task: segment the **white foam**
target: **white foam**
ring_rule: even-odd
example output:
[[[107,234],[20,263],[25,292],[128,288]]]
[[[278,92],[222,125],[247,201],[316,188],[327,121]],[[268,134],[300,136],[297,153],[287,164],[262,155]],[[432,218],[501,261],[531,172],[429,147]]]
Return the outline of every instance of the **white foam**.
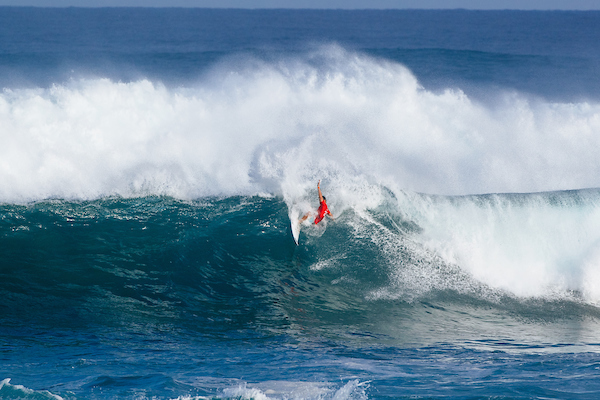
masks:
[[[34,397],[35,398],[43,398],[57,400],[62,400],[62,397],[53,394],[48,391],[35,391],[31,389],[25,387],[21,385],[14,385],[10,384],[10,377],[1,381],[0,382],[0,398],[9,398],[13,399],[28,398]]]
[[[341,195],[360,191],[365,184],[384,184],[391,188],[433,193],[457,194],[491,192],[524,192],[600,186],[600,160],[595,153],[600,144],[600,104],[558,104],[529,99],[520,94],[489,94],[496,101],[487,105],[478,103],[457,89],[435,93],[422,89],[412,73],[399,64],[377,60],[331,45],[295,59],[285,59],[270,63],[251,62],[247,68],[224,64],[193,86],[177,89],[146,80],[124,83],[101,79],[84,79],[36,89],[5,88],[0,95],[0,201],[15,202],[57,197],[89,199],[109,195],[134,196],[148,194],[163,194],[184,198],[219,195],[267,193],[283,194],[289,200],[307,195],[318,179],[325,179]]]
[[[249,387],[248,383],[243,383],[235,387],[224,389],[222,398],[230,398],[260,400],[280,399],[299,400],[365,400],[368,398],[366,391],[369,387],[368,382],[361,382],[356,379],[347,382],[340,387],[326,382],[304,382],[282,381],[269,381],[260,383],[255,386]]]
[[[234,398],[252,400],[267,400],[270,398],[260,390],[255,388],[248,388],[245,383],[237,387],[224,389],[223,394],[224,398]]]
[[[600,305],[600,195],[598,190],[520,195],[501,195],[458,197],[445,197],[408,194],[398,194],[398,212],[405,220],[416,224],[418,230],[400,233],[371,219],[353,224],[357,236],[369,237],[388,258],[390,266],[390,284],[372,293],[370,298],[399,298],[410,301],[433,290],[452,290],[495,300],[504,295],[528,298],[568,299]]]

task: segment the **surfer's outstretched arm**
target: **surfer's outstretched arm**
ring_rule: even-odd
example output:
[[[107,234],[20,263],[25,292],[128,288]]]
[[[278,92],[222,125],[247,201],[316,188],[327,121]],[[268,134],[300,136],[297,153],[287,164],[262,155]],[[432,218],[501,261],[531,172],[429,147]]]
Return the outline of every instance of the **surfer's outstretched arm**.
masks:
[[[323,202],[324,199],[320,188],[320,181],[319,179],[318,186],[317,184],[319,199],[319,203]]]

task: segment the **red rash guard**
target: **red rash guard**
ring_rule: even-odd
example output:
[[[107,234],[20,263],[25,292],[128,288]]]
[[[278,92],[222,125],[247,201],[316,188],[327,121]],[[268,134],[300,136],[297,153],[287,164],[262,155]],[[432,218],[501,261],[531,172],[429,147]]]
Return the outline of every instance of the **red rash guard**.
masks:
[[[315,218],[314,223],[317,224],[324,218],[325,214],[327,214],[331,215],[331,214],[324,199],[320,204],[318,211],[318,216]]]

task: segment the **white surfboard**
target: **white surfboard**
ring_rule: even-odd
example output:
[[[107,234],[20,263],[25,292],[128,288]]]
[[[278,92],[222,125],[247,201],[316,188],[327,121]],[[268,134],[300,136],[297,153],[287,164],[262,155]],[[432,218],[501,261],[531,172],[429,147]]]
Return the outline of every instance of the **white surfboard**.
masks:
[[[299,216],[300,212],[298,208],[296,206],[292,206],[288,214],[290,219],[291,225],[291,232],[294,240],[297,246],[299,243],[299,237],[300,229]]]
[[[291,230],[293,238],[297,246],[299,243],[300,224],[298,220],[298,219],[295,218],[291,220]]]

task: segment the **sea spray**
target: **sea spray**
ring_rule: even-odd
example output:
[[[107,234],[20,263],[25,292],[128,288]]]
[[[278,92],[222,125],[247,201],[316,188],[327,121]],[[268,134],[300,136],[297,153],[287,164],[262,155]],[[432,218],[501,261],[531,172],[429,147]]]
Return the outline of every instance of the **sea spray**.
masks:
[[[109,195],[131,196],[161,194],[184,198],[197,198],[203,196],[266,193],[284,194],[313,185],[320,177],[343,182],[359,179],[401,190],[443,194],[546,191],[600,186],[600,165],[595,154],[600,126],[600,106],[594,103],[560,104],[497,91],[496,100],[481,104],[455,88],[436,93],[423,89],[409,70],[397,63],[375,59],[330,45],[297,58],[255,63],[245,68],[225,63],[191,87],[169,87],[154,81],[115,82],[108,79],[81,79],[36,89],[5,88],[0,96],[1,152],[0,178],[6,183],[0,190],[0,200],[7,202],[38,200],[48,198],[91,199]]]

